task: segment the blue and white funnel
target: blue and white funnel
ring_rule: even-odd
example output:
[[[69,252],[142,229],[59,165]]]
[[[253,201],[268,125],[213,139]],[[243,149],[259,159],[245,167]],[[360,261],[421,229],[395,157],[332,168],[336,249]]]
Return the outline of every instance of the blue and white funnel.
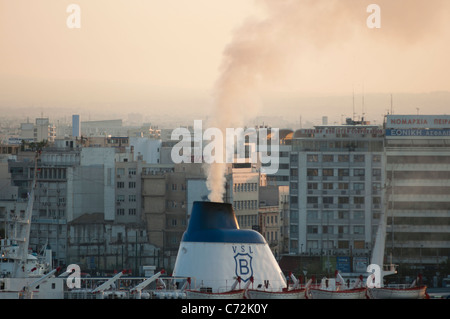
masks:
[[[251,230],[240,230],[231,204],[208,202],[194,202],[193,208],[188,227],[182,238],[172,276],[183,277],[191,277],[192,281],[197,286],[190,288],[210,287],[213,293],[227,291],[239,276],[245,284],[253,276],[255,288],[262,285],[274,290],[280,290],[286,287],[286,281],[265,239],[258,232]]]

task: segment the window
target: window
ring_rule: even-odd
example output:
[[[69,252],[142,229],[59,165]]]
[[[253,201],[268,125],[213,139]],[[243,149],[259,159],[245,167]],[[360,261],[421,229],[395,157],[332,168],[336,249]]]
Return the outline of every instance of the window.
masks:
[[[349,169],[338,169],[338,176],[349,176]]]
[[[354,183],[353,185],[353,189],[357,191],[359,191],[364,190],[365,186],[365,184],[363,183]]]
[[[363,241],[356,241],[355,239],[354,244],[354,249],[364,249],[365,247],[365,242]]]
[[[349,217],[349,212],[347,211],[339,211],[338,214],[338,219],[348,219]]]
[[[333,190],[333,183],[323,183],[323,189],[326,190]]]
[[[323,212],[322,213],[322,220],[329,221],[329,220],[333,220],[334,218],[334,212],[332,211],[325,211]]]
[[[333,176],[334,174],[334,170],[332,169],[323,169],[323,176]]]
[[[117,182],[117,188],[124,188],[124,182]]]
[[[120,209],[117,209],[117,215],[122,216],[124,215],[125,211],[126,210],[122,208],[118,208]]]
[[[333,162],[334,160],[334,156],[332,155],[323,155],[323,157],[322,161],[325,162]]]
[[[353,226],[353,234],[362,235],[364,234],[364,226],[359,226],[359,225],[357,226]]]
[[[318,169],[307,169],[307,176],[318,176]],[[292,174],[291,175],[292,177]]]
[[[381,190],[381,184],[379,183],[373,183],[372,186],[372,191],[376,192]]]
[[[323,204],[333,204],[333,197],[323,197]]]
[[[296,154],[291,154],[290,157],[290,162],[293,164],[298,164],[298,155]]]
[[[125,200],[125,196],[123,195],[117,195],[117,202],[124,202]]]
[[[349,188],[349,184],[347,183],[339,183],[338,186],[339,189],[343,190],[347,190]]]
[[[333,226],[322,226],[322,233],[325,234],[333,234]]]
[[[313,249],[317,249],[318,247],[318,241],[316,240],[317,241],[312,240],[308,240],[306,244],[306,250]]]
[[[354,162],[364,162],[365,160],[365,155],[360,154],[356,154],[355,156],[354,154]]]
[[[374,162],[381,162],[381,155],[373,155],[372,160]]]
[[[128,214],[132,216],[136,215],[136,208],[131,208],[128,210]]]
[[[307,162],[318,162],[318,155],[316,154],[309,154],[311,155],[307,155]]]
[[[118,176],[119,175],[124,175],[125,173],[125,169],[123,168],[117,168],[116,172]]]
[[[338,197],[338,204],[349,204],[349,197]]]
[[[318,197],[307,197],[307,203],[310,204],[317,204],[318,202]]]
[[[136,182],[129,182],[129,186],[128,184],[129,188],[136,188]]]
[[[296,196],[291,196],[290,201],[291,205],[295,205],[294,206],[298,204],[298,197]]]
[[[353,212],[354,219],[361,220],[365,219],[364,218],[364,212],[362,211],[357,211]]]
[[[338,234],[348,234],[348,226],[344,226],[340,225],[342,226],[338,226]]]
[[[136,202],[136,195],[129,195],[129,200],[128,198],[129,202]]]
[[[349,160],[349,155],[338,155],[338,162],[348,162]]]
[[[136,175],[136,169],[134,168],[129,168],[128,170],[128,174],[131,175]]]
[[[332,249],[334,245],[333,246],[333,241],[331,240],[323,240],[322,243],[322,248],[325,249]]]
[[[318,212],[316,211],[307,211],[307,219],[310,220],[317,220],[318,218]],[[292,216],[291,219],[292,221]]]
[[[364,197],[354,197],[354,204],[361,205],[359,204],[364,204]]]
[[[318,188],[318,183],[308,183],[307,186],[308,190],[317,190]],[[294,188],[297,189],[297,188],[298,187]],[[292,183],[291,184],[292,186]]]
[[[347,241],[338,241],[338,248],[341,249],[348,249],[349,247],[349,242]]]
[[[354,176],[365,176],[365,170],[363,169],[354,169]]]
[[[318,226],[316,225],[310,225],[308,226],[307,227],[307,233],[310,234],[318,234]]]
[[[378,177],[381,176],[381,169],[373,169],[372,174],[374,177]]]

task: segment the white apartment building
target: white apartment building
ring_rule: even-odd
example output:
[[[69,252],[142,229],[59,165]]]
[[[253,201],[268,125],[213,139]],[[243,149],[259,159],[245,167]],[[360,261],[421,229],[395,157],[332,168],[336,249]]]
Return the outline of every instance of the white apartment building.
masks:
[[[232,201],[239,226],[244,229],[252,229],[258,225],[259,190],[260,182],[260,172],[248,164],[248,167],[232,168]]]
[[[384,178],[383,171],[383,133],[382,128],[348,120],[346,125],[329,125],[317,126],[313,129],[303,129],[295,132],[292,142],[292,151],[290,155],[290,180],[289,253],[300,254],[314,256],[326,256],[369,257],[376,232],[382,207]]]

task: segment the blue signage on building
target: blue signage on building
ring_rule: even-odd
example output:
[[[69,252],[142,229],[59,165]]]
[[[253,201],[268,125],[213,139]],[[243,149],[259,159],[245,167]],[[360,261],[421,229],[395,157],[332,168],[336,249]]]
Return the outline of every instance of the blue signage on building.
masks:
[[[387,135],[385,136],[400,137],[406,136],[409,137],[419,136],[428,137],[450,137],[450,129],[387,129],[385,133]]]
[[[336,269],[340,271],[341,272],[347,273],[351,272],[350,261],[350,257],[339,256],[337,257],[336,258]]]

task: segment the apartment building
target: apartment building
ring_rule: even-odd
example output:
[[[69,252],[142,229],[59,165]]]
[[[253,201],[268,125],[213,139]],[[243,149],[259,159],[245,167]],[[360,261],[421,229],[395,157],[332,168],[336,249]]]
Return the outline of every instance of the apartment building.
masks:
[[[240,228],[245,229],[255,229],[258,225],[259,192],[260,182],[260,171],[253,167],[251,163],[245,164],[233,164],[231,175],[232,185],[233,185],[232,194],[232,200],[233,206]]]
[[[384,177],[383,172],[383,132],[381,128],[348,119],[345,125],[327,125],[317,126],[312,129],[304,129],[295,131],[292,142],[292,151],[290,155],[290,181],[289,252],[296,255],[323,256],[331,256],[364,257],[368,260],[382,210]]]
[[[34,123],[21,123],[20,130],[20,134],[19,138],[28,141],[32,139],[35,142],[47,141],[52,142],[56,139],[56,127],[54,124],[50,123],[49,118],[36,118]]]
[[[386,242],[386,251],[393,256],[393,262],[398,264],[407,265],[415,269],[437,271],[438,265],[450,257],[450,115],[388,115],[385,122],[386,134],[386,176],[387,216],[388,224]]]
[[[206,185],[206,178],[203,171],[202,164],[148,164],[142,168],[141,182],[142,184],[142,212],[148,235],[148,241],[160,249],[160,253],[159,260],[160,264],[167,268],[171,268],[174,266],[180,242],[188,222],[188,214],[189,210],[188,203],[197,200],[202,200],[201,196],[201,192],[198,192],[199,185]]]

